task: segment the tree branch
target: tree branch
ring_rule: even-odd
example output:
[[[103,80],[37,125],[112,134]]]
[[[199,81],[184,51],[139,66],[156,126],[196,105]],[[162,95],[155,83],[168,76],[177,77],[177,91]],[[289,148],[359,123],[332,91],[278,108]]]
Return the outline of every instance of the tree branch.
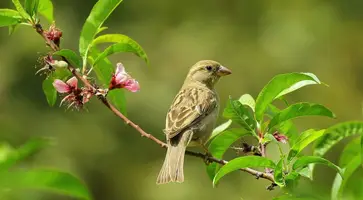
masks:
[[[125,123],[133,128],[140,133],[142,137],[145,137],[153,141],[157,144],[163,148],[167,148],[167,144],[166,144],[152,135],[146,132],[136,124],[129,119],[125,116],[116,108],[109,102],[105,96],[101,95],[97,95],[98,99],[117,116],[122,119]],[[89,88],[95,93],[97,92],[97,89],[85,78],[72,66],[71,66],[69,61],[64,57],[61,58],[68,63],[68,68],[72,73],[78,79],[83,82],[84,85]],[[200,158],[206,160],[224,165],[228,163],[228,161],[216,158],[209,155],[191,151],[186,151],[186,154],[192,156]],[[274,184],[274,178],[272,174],[266,173],[261,172],[250,168],[243,168],[239,169],[252,175],[256,176],[257,179],[262,178],[266,179],[270,181]],[[42,36],[46,43],[53,51],[57,51],[60,49],[58,45],[56,45],[53,41],[48,39],[45,34],[44,30],[40,24],[36,24],[34,27],[37,33]]]
[[[201,158],[204,160],[206,160],[224,165],[228,163],[228,161],[216,158],[202,153],[189,151],[186,151],[186,154],[192,156]],[[241,168],[240,171],[243,171],[255,176],[258,180],[258,178],[263,178],[268,180],[274,183],[274,178],[272,174],[266,173],[261,172],[250,168]]]
[[[259,140],[259,144],[260,152],[262,157],[266,157],[266,149],[267,143],[263,143],[262,141],[264,137],[263,133],[259,130],[258,129],[259,134],[258,134],[260,138]],[[273,172],[272,169],[268,168],[265,168],[265,172],[269,174],[271,174]]]

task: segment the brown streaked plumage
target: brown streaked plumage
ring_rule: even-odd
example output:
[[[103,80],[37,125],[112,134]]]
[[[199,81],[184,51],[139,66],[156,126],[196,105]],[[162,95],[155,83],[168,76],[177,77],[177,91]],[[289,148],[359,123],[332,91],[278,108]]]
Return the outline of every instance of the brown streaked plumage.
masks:
[[[231,74],[230,70],[220,65],[218,62],[210,60],[204,60],[196,63],[190,70],[186,78],[182,87],[176,96],[167,114],[166,121],[166,126],[164,130],[166,137],[168,148],[162,168],[157,179],[157,184],[164,184],[170,182],[184,182],[184,177],[183,168],[185,151],[188,145],[192,142],[203,146],[210,136],[215,124],[219,110],[219,101],[218,96],[214,88],[214,86],[218,81],[221,76]]]

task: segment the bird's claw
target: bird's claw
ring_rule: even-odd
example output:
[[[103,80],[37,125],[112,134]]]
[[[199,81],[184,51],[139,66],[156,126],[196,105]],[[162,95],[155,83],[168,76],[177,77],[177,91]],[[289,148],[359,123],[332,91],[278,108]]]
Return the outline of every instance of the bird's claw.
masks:
[[[211,156],[213,155],[208,152],[206,152],[204,156],[204,161],[206,165],[208,165],[212,163],[212,161],[208,158],[213,157]]]
[[[275,183],[270,183],[272,184],[268,186],[265,188],[269,191],[275,190],[273,189],[277,186],[279,186]]]

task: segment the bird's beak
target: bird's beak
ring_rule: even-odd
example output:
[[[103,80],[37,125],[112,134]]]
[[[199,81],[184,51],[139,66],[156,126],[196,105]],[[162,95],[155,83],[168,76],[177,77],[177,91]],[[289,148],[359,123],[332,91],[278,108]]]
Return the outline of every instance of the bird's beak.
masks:
[[[225,76],[230,74],[233,72],[231,70],[223,66],[220,66],[220,67],[217,72],[218,75],[221,76]]]

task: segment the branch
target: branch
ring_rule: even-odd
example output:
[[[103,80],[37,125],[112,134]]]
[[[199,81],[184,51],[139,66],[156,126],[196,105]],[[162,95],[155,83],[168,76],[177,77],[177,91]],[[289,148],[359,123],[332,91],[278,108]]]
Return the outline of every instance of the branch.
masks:
[[[186,151],[186,154],[192,156],[201,158],[204,160],[206,160],[224,165],[228,163],[228,161],[216,158],[202,153],[189,151]],[[258,178],[263,178],[268,180],[272,182],[273,183],[275,182],[274,179],[273,175],[268,173],[264,173],[250,168],[241,168],[240,171],[243,171],[255,176],[258,180]]]
[[[132,127],[140,133],[142,137],[145,137],[153,141],[161,146],[161,147],[166,148],[167,148],[167,145],[163,142],[158,139],[152,135],[146,132],[141,128],[125,116],[117,109],[111,104],[109,102],[104,96],[99,96],[99,98],[103,104],[107,107],[116,115],[120,118],[125,121],[126,124]]]
[[[252,145],[246,144],[248,143],[243,142],[241,146],[242,147],[235,147],[237,146],[229,147],[232,149],[236,151],[237,155],[239,155],[243,153],[244,154],[251,153],[256,156],[262,156],[259,147],[257,147]]]
[[[167,144],[166,144],[152,135],[146,132],[136,124],[129,119],[125,116],[116,108],[108,101],[106,97],[102,95],[97,95],[98,99],[117,116],[122,119],[125,123],[133,128],[140,133],[142,137],[145,137],[153,141],[159,145],[163,148],[167,148]],[[89,88],[95,93],[97,92],[97,89],[85,78],[75,69],[65,57],[61,58],[68,63],[68,68],[72,73],[78,79],[83,82],[84,85]],[[228,161],[216,158],[209,155],[191,151],[186,150],[186,154],[188,155],[200,158],[206,160],[224,165],[228,163]],[[261,172],[250,168],[243,168],[239,169],[252,175],[256,176],[257,179],[262,178],[266,179],[270,181],[274,184],[274,178],[272,174],[266,173]],[[53,41],[48,39],[41,25],[37,23],[34,27],[38,34],[42,36],[46,43],[53,51],[57,51],[60,49],[58,45],[56,45]]]
[[[260,152],[262,157],[266,157],[266,149],[267,143],[263,143],[262,141],[264,137],[263,133],[259,130],[257,131],[259,131],[259,135],[260,139],[259,140],[259,144]],[[269,174],[270,174],[274,171],[273,170],[269,168],[265,168],[265,172]]]

